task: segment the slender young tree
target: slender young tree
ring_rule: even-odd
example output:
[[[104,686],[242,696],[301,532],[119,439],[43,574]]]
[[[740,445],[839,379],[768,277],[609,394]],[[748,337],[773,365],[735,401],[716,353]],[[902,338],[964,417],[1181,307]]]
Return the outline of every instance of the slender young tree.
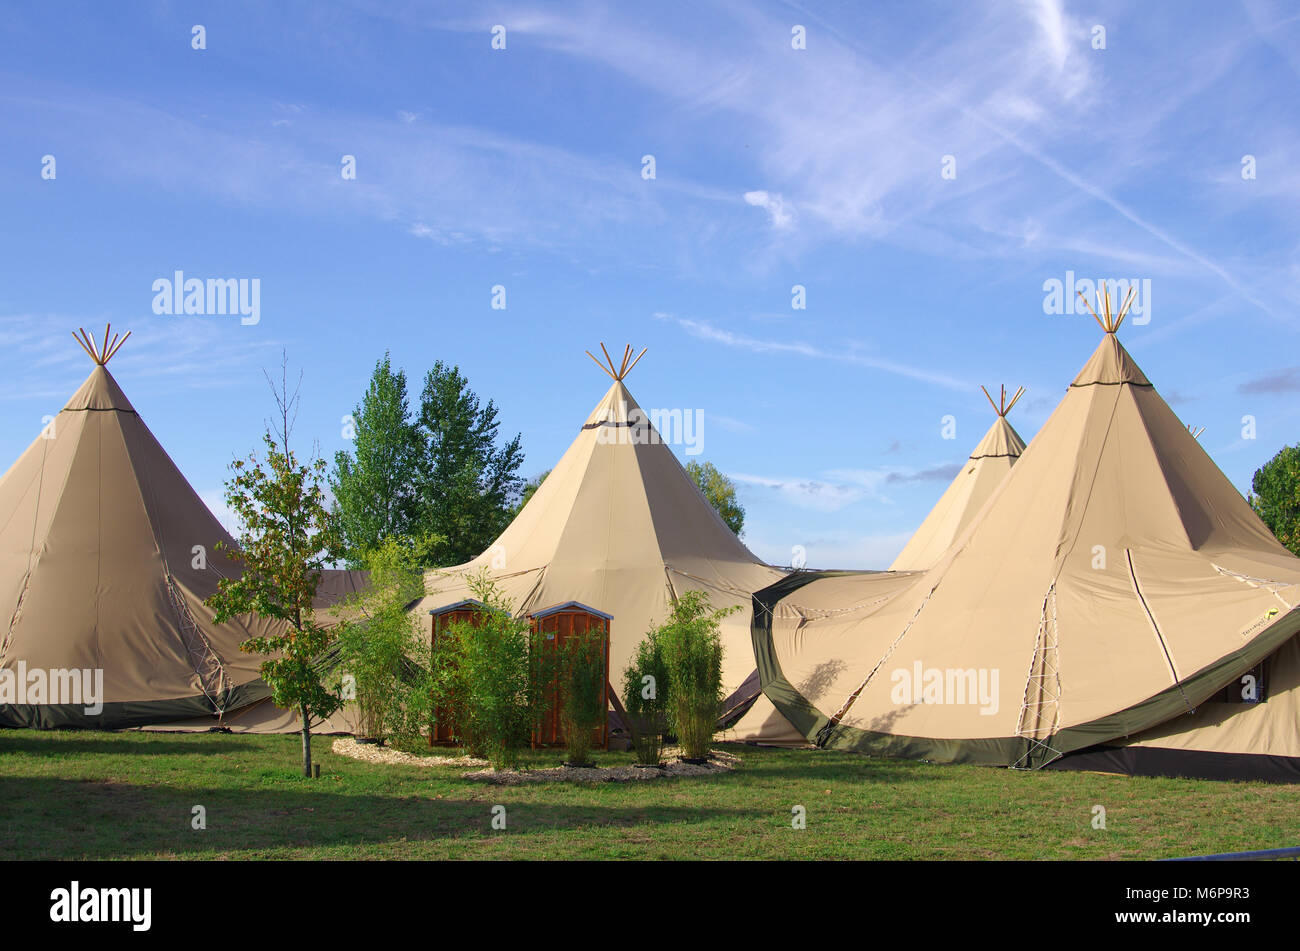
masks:
[[[315,621],[312,604],[325,564],[339,556],[342,544],[333,515],[327,507],[324,486],[326,463],[319,457],[305,464],[299,462],[289,443],[299,404],[298,388],[290,395],[287,389],[287,358],[283,359],[280,389],[267,374],[278,412],[264,433],[265,459],[258,460],[256,453],[233,462],[224,497],[242,524],[237,547],[217,546],[242,568],[238,577],[220,580],[217,592],[207,600],[218,623],[236,615],[250,613],[281,622],[275,635],[251,638],[239,646],[245,652],[270,655],[261,665],[261,674],[272,690],[274,702],[281,708],[298,710],[302,723],[302,775],[311,777],[311,719],[323,719],[337,710],[341,702],[337,694],[325,687],[315,663],[331,644],[333,632]]]
[[[1252,507],[1285,548],[1300,556],[1300,445],[1285,447],[1253,475],[1252,492],[1247,499]]]
[[[702,463],[692,460],[686,463],[686,471],[727,526],[739,537],[743,534],[745,511],[738,500],[736,487],[733,481],[722,473],[710,462]]]
[[[419,420],[424,456],[419,475],[420,494],[419,529],[422,535],[438,539],[433,548],[437,565],[444,566],[466,562],[487,548],[508,524],[523,483],[517,472],[523,461],[519,435],[498,446],[498,411],[492,400],[483,406],[458,368],[438,361],[425,377]]]
[[[367,556],[386,539],[414,536],[419,500],[417,476],[421,453],[421,438],[410,412],[405,373],[392,368],[389,352],[376,364],[368,389],[353,415],[354,434],[353,452],[337,451],[330,481],[349,567],[364,568]]]

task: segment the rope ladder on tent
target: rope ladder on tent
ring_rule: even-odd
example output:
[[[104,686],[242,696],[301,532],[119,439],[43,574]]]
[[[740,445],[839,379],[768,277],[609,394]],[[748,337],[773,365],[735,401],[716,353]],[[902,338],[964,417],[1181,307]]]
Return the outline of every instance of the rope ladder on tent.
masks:
[[[201,689],[212,704],[219,718],[224,712],[224,699],[230,687],[229,679],[223,666],[189,609],[183,595],[169,569],[164,571],[167,591],[178,620],[178,630],[188,652],[190,663],[199,679]]]
[[[10,649],[15,631],[22,614],[23,605],[30,586],[31,572],[30,567],[24,575],[21,589],[4,639],[0,646],[0,662],[2,662]]]
[[[1289,610],[1293,610],[1296,606],[1289,603],[1281,596],[1280,591],[1291,586],[1291,583],[1261,578],[1248,575],[1225,568],[1212,562],[1212,567],[1221,575],[1235,579],[1251,587],[1262,589],[1270,593]]]
[[[1049,762],[1063,755],[1047,743],[1055,733],[1059,725],[1061,692],[1059,670],[1057,601],[1055,583],[1053,579],[1044,601],[1016,735],[1029,741],[1029,746],[1012,768],[1033,768],[1035,760],[1040,752],[1051,754],[1043,762]]]

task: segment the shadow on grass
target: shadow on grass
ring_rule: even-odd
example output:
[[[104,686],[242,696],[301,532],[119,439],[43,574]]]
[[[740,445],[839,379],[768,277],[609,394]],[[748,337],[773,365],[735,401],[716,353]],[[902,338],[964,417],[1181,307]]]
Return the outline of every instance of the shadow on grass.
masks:
[[[95,754],[126,756],[153,755],[217,755],[256,750],[260,747],[230,735],[198,733],[175,736],[158,733],[125,732],[121,733],[85,732],[75,730],[41,731],[2,729],[0,733],[0,753],[34,753],[40,755]],[[219,736],[218,742],[200,742],[198,737]]]
[[[162,854],[209,856],[225,852],[332,848],[400,842],[456,841],[602,827],[629,828],[648,823],[696,825],[714,818],[750,818],[753,810],[650,804],[608,806],[585,802],[569,805],[511,801],[512,788],[484,788],[484,799],[434,798],[426,794],[384,796],[325,790],[323,781],[295,780],[279,788],[184,788],[29,777],[0,777],[0,801],[8,804],[5,823],[0,828],[0,854],[22,859],[124,858]],[[493,807],[500,802],[506,808],[507,830],[492,830]],[[203,806],[207,828],[198,832],[190,828],[195,806]]]
[[[744,767],[730,776],[736,777],[798,779],[812,781],[906,782],[939,780],[956,777],[956,772],[950,774],[930,763],[837,751],[764,747],[729,743],[717,745],[722,749],[743,755]]]

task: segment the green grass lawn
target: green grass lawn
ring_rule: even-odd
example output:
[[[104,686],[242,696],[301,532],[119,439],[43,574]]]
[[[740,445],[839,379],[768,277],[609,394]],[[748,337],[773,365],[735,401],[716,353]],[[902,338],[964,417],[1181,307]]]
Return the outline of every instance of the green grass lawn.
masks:
[[[332,754],[328,737],[316,737],[313,750],[324,766],[321,780],[298,776],[298,736],[52,732],[0,730],[0,858],[87,858],[654,859],[924,859],[1153,858],[1300,845],[1300,786],[1134,778],[1069,772],[1028,772],[874,759],[846,753],[726,746],[744,759],[739,771],[714,777],[620,784],[491,786],[461,778],[464,768],[373,765]],[[194,805],[206,807],[207,830],[190,829]],[[791,829],[791,807],[806,807],[807,829]],[[507,829],[491,829],[491,809],[506,806]],[[527,755],[533,765],[557,765],[560,752]],[[1106,807],[1106,830],[1092,829],[1093,806]],[[602,763],[630,762],[629,754],[598,754]]]

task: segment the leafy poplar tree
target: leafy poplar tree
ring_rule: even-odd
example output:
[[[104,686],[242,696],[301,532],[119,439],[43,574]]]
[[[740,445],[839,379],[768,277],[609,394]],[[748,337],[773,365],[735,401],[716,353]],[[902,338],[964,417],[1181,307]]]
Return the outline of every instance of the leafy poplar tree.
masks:
[[[419,504],[418,475],[422,446],[419,430],[411,418],[405,373],[392,368],[389,352],[376,365],[366,393],[353,414],[355,433],[352,453],[337,451],[334,469],[330,480],[350,568],[364,567],[367,555],[388,538],[408,538],[414,536]]]
[[[239,614],[252,614],[282,622],[276,635],[252,638],[240,645],[241,651],[270,655],[261,665],[260,673],[271,688],[276,706],[297,710],[302,722],[302,775],[311,776],[311,719],[324,719],[340,707],[339,695],[325,687],[315,663],[331,644],[333,632],[315,621],[312,605],[325,564],[338,556],[342,544],[334,518],[327,506],[324,485],[326,465],[322,458],[301,464],[288,444],[298,406],[298,392],[287,394],[287,362],[282,365],[281,389],[273,388],[279,416],[264,432],[265,458],[260,461],[255,453],[231,464],[233,474],[226,484],[226,501],[239,518],[241,529],[237,548],[217,547],[243,568],[238,577],[220,579],[217,592],[206,601],[219,623]]]
[[[458,368],[438,361],[425,377],[418,423],[423,445],[423,457],[418,478],[420,489],[418,525],[421,533],[437,539],[432,548],[435,565],[444,566],[465,562],[483,552],[509,523],[523,483],[517,472],[523,461],[519,435],[498,447],[498,410],[492,400],[483,406]]]
[[[686,465],[686,471],[727,526],[738,536],[742,535],[745,517],[745,511],[738,501],[736,487],[733,481],[722,473],[710,462],[701,463],[691,460]]]
[[[1252,494],[1247,498],[1252,507],[1285,548],[1300,556],[1300,445],[1286,447],[1255,473],[1252,480]]]

